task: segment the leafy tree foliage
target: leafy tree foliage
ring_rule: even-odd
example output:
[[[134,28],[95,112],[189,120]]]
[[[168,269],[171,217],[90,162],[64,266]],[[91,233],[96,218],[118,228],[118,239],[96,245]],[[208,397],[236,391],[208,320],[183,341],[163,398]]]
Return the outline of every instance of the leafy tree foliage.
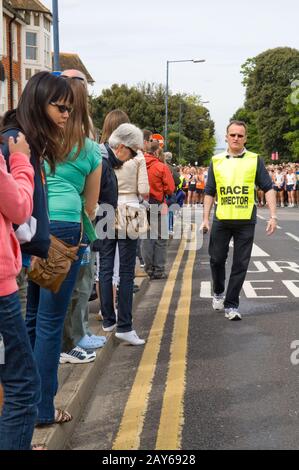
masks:
[[[198,161],[199,165],[211,157],[215,147],[214,124],[210,117],[209,112],[201,103],[199,97],[195,95],[173,94],[170,91],[168,109],[169,116],[168,129],[168,146],[174,157],[178,163],[193,163]],[[164,134],[165,120],[165,88],[161,85],[142,83],[133,87],[129,87],[125,84],[121,85],[114,84],[110,89],[103,90],[100,96],[91,98],[92,117],[97,128],[102,129],[104,119],[107,113],[114,109],[119,108],[126,112],[132,122],[142,129],[146,128],[158,133]]]
[[[299,77],[299,51],[288,47],[279,47],[281,48],[270,49],[253,58],[249,58],[242,67],[243,83],[246,88],[246,97],[244,107],[236,112],[235,116],[243,116],[249,127],[249,132],[248,147],[260,153],[269,158],[273,151],[278,151],[280,155],[290,159],[291,154],[294,150],[293,139],[297,139],[296,134],[290,134],[291,126],[292,113],[295,109],[290,109],[287,104],[287,99],[292,90],[291,85],[294,80]]]

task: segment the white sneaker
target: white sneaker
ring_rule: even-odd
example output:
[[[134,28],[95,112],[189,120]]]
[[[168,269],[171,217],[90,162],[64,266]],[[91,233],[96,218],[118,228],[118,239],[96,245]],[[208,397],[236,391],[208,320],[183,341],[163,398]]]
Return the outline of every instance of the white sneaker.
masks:
[[[119,340],[124,341],[132,345],[141,345],[145,344],[145,340],[139,338],[135,330],[133,330],[128,332],[122,333],[115,333],[115,335]]]
[[[96,353],[94,352],[89,353],[81,348],[77,346],[70,351],[71,352],[65,353],[61,353],[59,362],[62,364],[67,363],[80,364],[92,362],[94,361],[96,357]]]
[[[212,306],[214,310],[223,310],[224,308],[224,298],[225,298],[224,294],[218,294],[220,295],[214,294],[212,301]]]
[[[225,309],[225,318],[230,319],[228,320],[235,321],[242,320],[242,317],[240,313],[239,313],[237,308],[227,308],[229,309]]]
[[[284,204],[282,202],[281,205],[282,209],[284,206]]]
[[[116,323],[110,326],[111,327],[106,327],[102,326],[103,331],[108,332],[112,332],[116,327]]]

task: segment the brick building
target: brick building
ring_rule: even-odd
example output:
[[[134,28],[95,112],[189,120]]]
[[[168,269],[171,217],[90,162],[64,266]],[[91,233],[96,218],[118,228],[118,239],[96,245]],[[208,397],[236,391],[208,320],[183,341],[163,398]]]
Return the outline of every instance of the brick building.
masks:
[[[16,107],[20,96],[28,80],[35,74],[42,70],[52,71],[52,14],[50,10],[43,5],[41,1],[37,0],[0,0],[0,115],[2,115],[8,110]],[[66,69],[73,68],[81,70],[86,76],[89,84],[94,84],[93,79],[77,54],[60,53],[61,70]]]
[[[0,82],[0,112],[3,113],[8,109],[16,107],[18,100],[23,89],[30,77],[41,70],[52,71],[51,54],[51,36],[52,14],[39,0],[2,0],[3,9],[2,13],[3,19],[2,25],[3,39],[1,58],[4,70],[4,80]]]

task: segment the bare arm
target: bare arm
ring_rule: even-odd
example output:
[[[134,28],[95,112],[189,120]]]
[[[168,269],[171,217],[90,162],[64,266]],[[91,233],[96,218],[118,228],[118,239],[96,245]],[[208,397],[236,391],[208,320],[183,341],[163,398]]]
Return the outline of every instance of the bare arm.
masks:
[[[206,194],[204,200],[203,220],[200,230],[203,230],[204,232],[208,232],[210,229],[209,219],[211,210],[213,206],[215,198],[211,196]]]
[[[267,225],[266,231],[268,235],[272,235],[276,229],[277,227],[276,210],[276,196],[275,192],[272,188],[271,190],[267,191],[265,195],[266,201],[268,205],[270,213],[270,219]]]
[[[85,203],[85,209],[87,214],[91,220],[94,220],[96,212],[96,209],[100,194],[100,189],[102,170],[102,164],[100,164],[94,171],[87,176],[86,181],[84,193]]]

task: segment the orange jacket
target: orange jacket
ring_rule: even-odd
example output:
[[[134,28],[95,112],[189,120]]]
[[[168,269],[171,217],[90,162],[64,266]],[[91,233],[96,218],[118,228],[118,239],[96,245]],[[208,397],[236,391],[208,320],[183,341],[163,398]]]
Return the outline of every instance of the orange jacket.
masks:
[[[146,162],[148,174],[150,189],[150,200],[153,199],[161,203],[165,201],[165,196],[173,194],[175,190],[175,185],[173,177],[167,165],[159,161],[158,158],[151,154],[146,153],[144,154]]]

